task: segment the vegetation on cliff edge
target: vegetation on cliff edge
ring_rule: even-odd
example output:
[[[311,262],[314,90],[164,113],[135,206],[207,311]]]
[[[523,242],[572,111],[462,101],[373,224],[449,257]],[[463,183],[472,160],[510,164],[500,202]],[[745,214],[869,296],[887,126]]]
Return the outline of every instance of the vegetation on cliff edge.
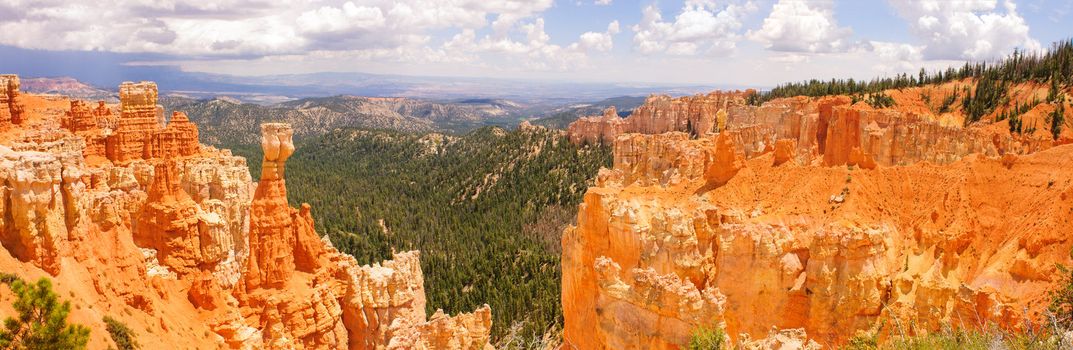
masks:
[[[1059,92],[1073,84],[1073,38],[1054,43],[1050,49],[1042,52],[1030,53],[1015,51],[1005,59],[990,63],[984,62],[971,63],[967,62],[959,68],[952,67],[928,73],[922,68],[918,75],[902,74],[891,77],[876,78],[868,81],[850,79],[812,80],[779,85],[769,91],[760,92],[747,98],[749,103],[757,105],[772,99],[799,96],[816,97],[834,95],[851,95],[856,100],[865,100],[875,108],[889,107],[894,100],[887,101],[876,95],[890,89],[900,89],[970,79],[969,85],[964,86],[964,91],[956,91],[944,99],[938,113],[949,112],[957,99],[961,99],[960,107],[966,118],[966,124],[976,122],[1005,106],[1007,110],[996,116],[997,120],[1010,119],[1010,132],[1022,132],[1018,116],[1029,109],[1019,106],[1010,106],[1009,90],[1011,85],[1023,83],[1049,84],[1051,87],[1047,102],[1057,105],[1058,110],[1049,117],[1051,133],[1057,138],[1064,121],[1063,101],[1057,100],[1063,95]],[[1035,106],[1038,101],[1029,105]]]
[[[759,93],[749,101],[757,104],[776,98],[799,96],[859,95],[875,93],[890,89],[898,89],[933,84],[938,84],[970,78],[978,80],[990,80],[984,84],[1003,83],[1018,83],[1027,82],[1050,83],[1063,87],[1073,83],[1073,38],[1053,43],[1051,49],[1044,52],[1031,54],[1020,51],[1016,51],[1005,59],[992,63],[965,63],[961,68],[950,68],[929,73],[922,69],[918,75],[901,74],[893,77],[876,78],[869,81],[849,79],[813,80],[779,85],[769,91]]]

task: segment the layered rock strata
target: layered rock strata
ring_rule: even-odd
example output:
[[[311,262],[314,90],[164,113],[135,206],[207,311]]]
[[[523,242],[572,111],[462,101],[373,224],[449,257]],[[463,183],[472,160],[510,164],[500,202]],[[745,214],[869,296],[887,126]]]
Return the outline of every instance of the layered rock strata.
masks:
[[[157,87],[155,83],[149,82],[132,83],[124,82],[120,87],[120,117],[116,120],[114,129],[104,128],[100,130],[106,138],[105,156],[111,161],[119,164],[125,164],[135,160],[181,156],[192,156],[200,151],[197,129],[181,111],[173,113],[170,123],[166,123],[163,113],[163,107],[157,104]],[[107,116],[98,116],[99,120]],[[97,125],[108,123],[103,121]],[[98,107],[99,112],[103,105]]]
[[[155,83],[147,82],[136,83],[124,82],[120,87],[121,113],[117,123],[117,127],[112,136],[108,138],[106,151],[108,159],[121,164],[137,159],[144,159],[148,154],[149,147],[153,134],[161,128],[157,114],[162,112],[162,107],[157,107],[157,88]]]
[[[92,109],[82,100],[71,100],[70,105],[70,110],[66,112],[61,122],[62,127],[83,138],[85,145],[82,155],[86,158],[106,156],[107,140],[115,123],[111,111],[103,101],[98,101],[98,106]]]
[[[13,126],[0,149],[0,271],[16,271],[23,279],[51,278],[58,294],[72,301],[71,321],[92,327],[90,348],[107,348],[111,343],[100,317],[107,314],[138,330],[140,343],[149,348],[320,349],[488,349],[491,313],[487,307],[451,318],[439,312],[426,319],[424,284],[418,252],[397,253],[392,260],[363,266],[316,234],[309,205],[291,209],[287,203],[284,168],[287,157],[294,151],[287,124],[264,125],[265,173],[254,191],[246,160],[227,151],[197,145],[197,128],[182,113],[174,113],[165,127],[157,117],[155,84],[142,83],[121,85],[121,115],[117,122],[103,103],[93,110],[81,102],[62,101],[25,110],[34,123]],[[93,140],[105,139],[107,151],[94,150]],[[0,288],[0,302],[9,303],[14,296]]]

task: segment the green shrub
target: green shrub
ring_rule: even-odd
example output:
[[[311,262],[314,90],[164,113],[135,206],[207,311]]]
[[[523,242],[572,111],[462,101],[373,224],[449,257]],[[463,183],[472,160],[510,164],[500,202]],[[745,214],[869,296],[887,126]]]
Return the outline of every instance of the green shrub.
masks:
[[[1048,310],[1054,315],[1057,326],[1066,329],[1073,329],[1073,270],[1061,265],[1057,265],[1058,269],[1063,277],[1058,289],[1051,292],[1051,302]]]
[[[17,275],[9,273],[4,272],[0,272],[0,283],[6,284],[10,284],[16,281],[21,280]]]
[[[877,334],[873,333],[872,334],[860,335],[854,337],[849,340],[845,347],[846,350],[873,350],[878,349],[878,338]]]
[[[947,113],[952,111],[952,107],[959,97],[959,92],[955,89],[953,93],[945,97],[940,106],[938,113],[939,114]]]
[[[80,325],[69,325],[66,320],[70,309],[70,303],[66,301],[60,302],[52,290],[50,281],[44,277],[32,284],[26,283],[17,277],[9,284],[17,299],[13,305],[18,314],[17,318],[5,318],[3,329],[0,329],[0,349],[33,349],[50,350],[85,349],[89,338],[89,329]]]
[[[933,333],[923,336],[895,339],[884,345],[881,349],[900,350],[985,350],[989,349],[993,338],[983,333],[961,331],[957,331]]]
[[[888,95],[882,92],[875,93],[869,94],[866,102],[871,106],[878,109],[885,108],[894,107],[895,103],[894,99]]]
[[[140,347],[132,330],[123,323],[109,316],[105,316],[103,320],[110,335],[118,350],[130,350],[139,349]]]
[[[724,332],[718,328],[710,328],[701,326],[697,328],[692,332],[688,346],[688,349],[693,350],[716,350],[721,349],[726,339]]]

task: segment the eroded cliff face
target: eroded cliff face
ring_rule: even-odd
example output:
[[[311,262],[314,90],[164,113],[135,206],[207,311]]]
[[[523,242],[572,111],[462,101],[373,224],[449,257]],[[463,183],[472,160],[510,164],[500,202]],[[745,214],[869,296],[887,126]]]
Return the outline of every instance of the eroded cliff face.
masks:
[[[614,107],[605,110],[601,116],[583,117],[568,126],[567,135],[574,144],[611,144],[617,136],[626,133],[654,134],[675,131],[683,131],[695,136],[704,135],[726,129],[729,117],[728,110],[745,104],[745,98],[756,91],[716,91],[709,94],[675,98],[664,95],[653,95],[646,99],[645,103],[626,118],[619,117]]]
[[[93,109],[82,102],[17,95],[30,102],[19,110],[23,119],[0,132],[0,243],[0,270],[14,272],[27,279],[50,277],[59,294],[73,303],[71,320],[92,327],[90,347],[103,349],[112,344],[101,318],[104,314],[126,322],[140,336],[138,341],[148,348],[319,349],[488,349],[492,311],[486,306],[471,313],[450,317],[439,312],[427,317],[419,252],[396,253],[393,260],[363,266],[316,234],[310,207],[290,208],[286,198],[285,161],[294,151],[289,124],[262,125],[263,173],[254,191],[245,159],[197,143],[198,129],[179,111],[166,123],[156,103],[156,85],[144,82],[122,84],[118,118],[103,102]],[[0,302],[8,303],[13,297],[8,289],[0,288]]]
[[[567,349],[674,349],[685,345],[696,327],[722,327],[735,343],[758,348],[839,346],[859,332],[879,330],[883,340],[901,324],[905,333],[934,331],[945,325],[968,327],[991,325],[1016,329],[1027,318],[1038,320],[1057,279],[1056,264],[1070,264],[1073,241],[1073,148],[988,126],[963,127],[909,114],[850,105],[847,98],[777,100],[760,107],[742,106],[728,109],[728,129],[701,137],[683,131],[654,134],[622,134],[614,140],[614,167],[602,170],[579,208],[577,226],[565,230],[562,241],[564,336]]]
[[[964,116],[958,111],[936,114],[919,102],[904,96],[936,93],[924,90],[938,88],[913,88],[906,92],[890,91],[900,102],[891,108],[876,109],[863,102],[854,103],[849,96],[833,96],[818,98],[797,97],[776,99],[755,107],[745,103],[754,90],[725,92],[717,91],[704,95],[680,97],[653,96],[626,118],[618,118],[611,109],[602,116],[581,118],[567,128],[567,136],[575,144],[613,144],[618,136],[625,133],[656,134],[677,131],[696,138],[728,130],[735,132],[734,142],[747,159],[772,151],[779,140],[794,140],[794,149],[784,149],[783,154],[802,164],[842,165],[847,164],[907,165],[922,162],[949,164],[971,154],[997,156],[1008,153],[1027,154],[1072,141],[1073,135],[1068,130],[1055,140],[1042,128],[1022,134],[1008,133],[1008,121],[994,121],[994,117],[970,126],[963,126]],[[1042,111],[1032,110],[1023,117],[1031,123],[1045,124]],[[997,108],[992,114],[996,115],[1003,109]],[[1038,109],[1052,108],[1042,104]],[[1035,90],[1036,95],[1047,93]]]

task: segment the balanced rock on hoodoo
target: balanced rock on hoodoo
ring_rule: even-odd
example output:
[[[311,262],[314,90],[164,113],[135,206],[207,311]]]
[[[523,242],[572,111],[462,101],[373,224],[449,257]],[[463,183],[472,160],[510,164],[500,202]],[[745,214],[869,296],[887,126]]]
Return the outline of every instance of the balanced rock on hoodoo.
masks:
[[[286,161],[294,151],[294,146],[291,138],[293,131],[288,124],[269,123],[262,125],[262,144],[263,154],[261,179],[257,185],[251,207],[251,219],[250,252],[245,277],[247,288],[256,288],[263,285],[278,287],[288,280],[295,269],[294,259],[295,235],[291,212],[287,199],[285,180],[283,176]]]

